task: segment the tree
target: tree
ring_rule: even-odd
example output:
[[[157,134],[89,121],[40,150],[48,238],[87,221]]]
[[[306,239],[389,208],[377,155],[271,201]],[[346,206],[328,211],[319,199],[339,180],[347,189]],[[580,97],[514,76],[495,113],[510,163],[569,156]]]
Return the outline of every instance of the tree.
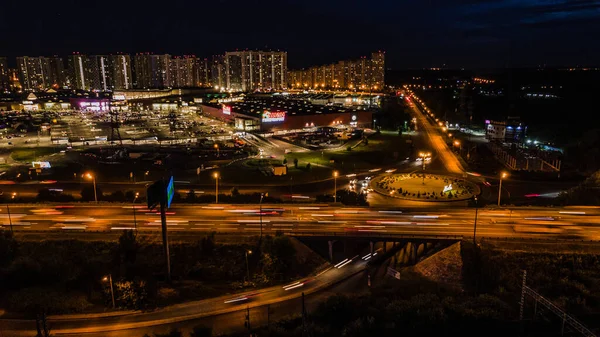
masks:
[[[183,337],[183,335],[181,331],[175,328],[172,328],[168,333],[164,334],[154,333],[155,337]]]
[[[284,164],[282,165],[286,165],[287,164],[287,160],[288,159],[284,158],[282,163]]]
[[[0,231],[0,267],[6,266],[12,262],[17,255],[18,249],[18,242],[14,238],[13,233],[9,231]]]
[[[125,200],[125,195],[122,191],[118,190],[111,193],[110,198],[111,201],[116,202],[124,202]]]
[[[350,146],[348,146],[347,149],[347,151],[352,151],[352,147]]]
[[[233,197],[237,197],[241,194],[240,193],[237,187],[233,187],[231,190],[231,196]]]
[[[84,186],[81,192],[81,195],[82,201],[94,201],[95,199],[94,187],[92,186]],[[102,190],[98,187],[97,186],[96,191],[97,197],[99,201],[103,199],[103,195]]]
[[[201,326],[195,326],[190,334],[190,337],[211,337],[212,335],[212,329],[211,327]]]
[[[309,163],[307,163],[306,166],[307,171],[310,171],[311,167],[311,164]]]
[[[295,168],[298,168],[298,159],[296,158],[294,158],[294,162],[293,160]]]
[[[129,264],[134,264],[136,260],[137,253],[139,249],[139,245],[137,241],[137,236],[133,230],[124,230],[119,239],[118,251],[122,261]]]

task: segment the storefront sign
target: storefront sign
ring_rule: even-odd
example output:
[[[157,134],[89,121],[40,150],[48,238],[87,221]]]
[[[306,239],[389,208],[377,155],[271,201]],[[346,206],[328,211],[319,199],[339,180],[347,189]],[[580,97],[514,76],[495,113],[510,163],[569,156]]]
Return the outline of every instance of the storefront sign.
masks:
[[[267,122],[265,123],[272,122],[282,122],[285,120],[286,112],[284,111],[264,111],[262,117],[262,122]]]

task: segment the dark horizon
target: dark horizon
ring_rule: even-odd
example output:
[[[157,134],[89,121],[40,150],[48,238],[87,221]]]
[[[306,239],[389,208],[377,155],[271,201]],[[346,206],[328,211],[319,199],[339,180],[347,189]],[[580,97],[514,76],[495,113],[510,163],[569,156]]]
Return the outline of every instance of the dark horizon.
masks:
[[[71,1],[60,3],[34,0],[6,5],[5,27],[11,27],[0,48],[0,55],[13,59],[17,56],[69,55],[74,51],[89,54],[133,53],[149,51],[177,55],[194,54],[203,58],[237,49],[277,49],[287,51],[289,68],[293,69],[357,58],[378,50],[386,51],[387,67],[393,69],[440,67],[461,68],[488,68],[554,66],[595,66],[600,58],[600,47],[596,42],[600,36],[599,1],[585,0],[575,2],[535,0],[522,1],[472,0],[435,1],[428,3],[412,3],[407,1],[371,3],[334,1],[323,3],[312,0],[302,2],[269,0],[258,3],[238,0],[203,3],[170,2],[164,12],[145,2],[81,2]]]

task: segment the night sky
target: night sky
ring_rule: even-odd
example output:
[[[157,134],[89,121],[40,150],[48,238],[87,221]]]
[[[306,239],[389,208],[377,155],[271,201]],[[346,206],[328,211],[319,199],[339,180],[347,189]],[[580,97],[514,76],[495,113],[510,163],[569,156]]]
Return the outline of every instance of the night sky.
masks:
[[[205,1],[155,0],[141,1],[29,0],[25,1],[9,0],[1,5],[0,21],[4,29],[0,41],[0,56],[14,57],[20,55],[67,55],[74,51],[102,54],[121,52],[133,53],[146,51],[158,53],[189,54],[206,57],[236,49],[279,49],[288,51],[289,68],[308,66],[364,55],[376,50],[386,50],[387,67],[393,69],[440,66],[475,68],[484,67],[555,65],[598,65],[600,55],[600,1],[518,0],[499,1],[493,0],[400,0],[370,1],[342,0],[311,0],[295,1],[257,0],[253,1],[231,0]]]

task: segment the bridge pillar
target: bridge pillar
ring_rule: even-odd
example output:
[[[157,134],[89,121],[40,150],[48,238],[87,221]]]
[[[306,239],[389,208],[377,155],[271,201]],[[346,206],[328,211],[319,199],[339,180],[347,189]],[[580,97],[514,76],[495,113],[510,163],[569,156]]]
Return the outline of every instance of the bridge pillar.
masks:
[[[418,245],[417,254],[419,256],[424,254],[426,250],[426,243],[421,243]]]
[[[370,241],[370,250],[371,256],[374,252],[374,242],[372,241]]]
[[[333,263],[333,245],[334,241],[330,240],[328,242],[329,254],[330,262]]]
[[[412,247],[412,263],[416,264],[417,261],[418,251],[419,244],[417,243],[413,243],[411,249]]]

